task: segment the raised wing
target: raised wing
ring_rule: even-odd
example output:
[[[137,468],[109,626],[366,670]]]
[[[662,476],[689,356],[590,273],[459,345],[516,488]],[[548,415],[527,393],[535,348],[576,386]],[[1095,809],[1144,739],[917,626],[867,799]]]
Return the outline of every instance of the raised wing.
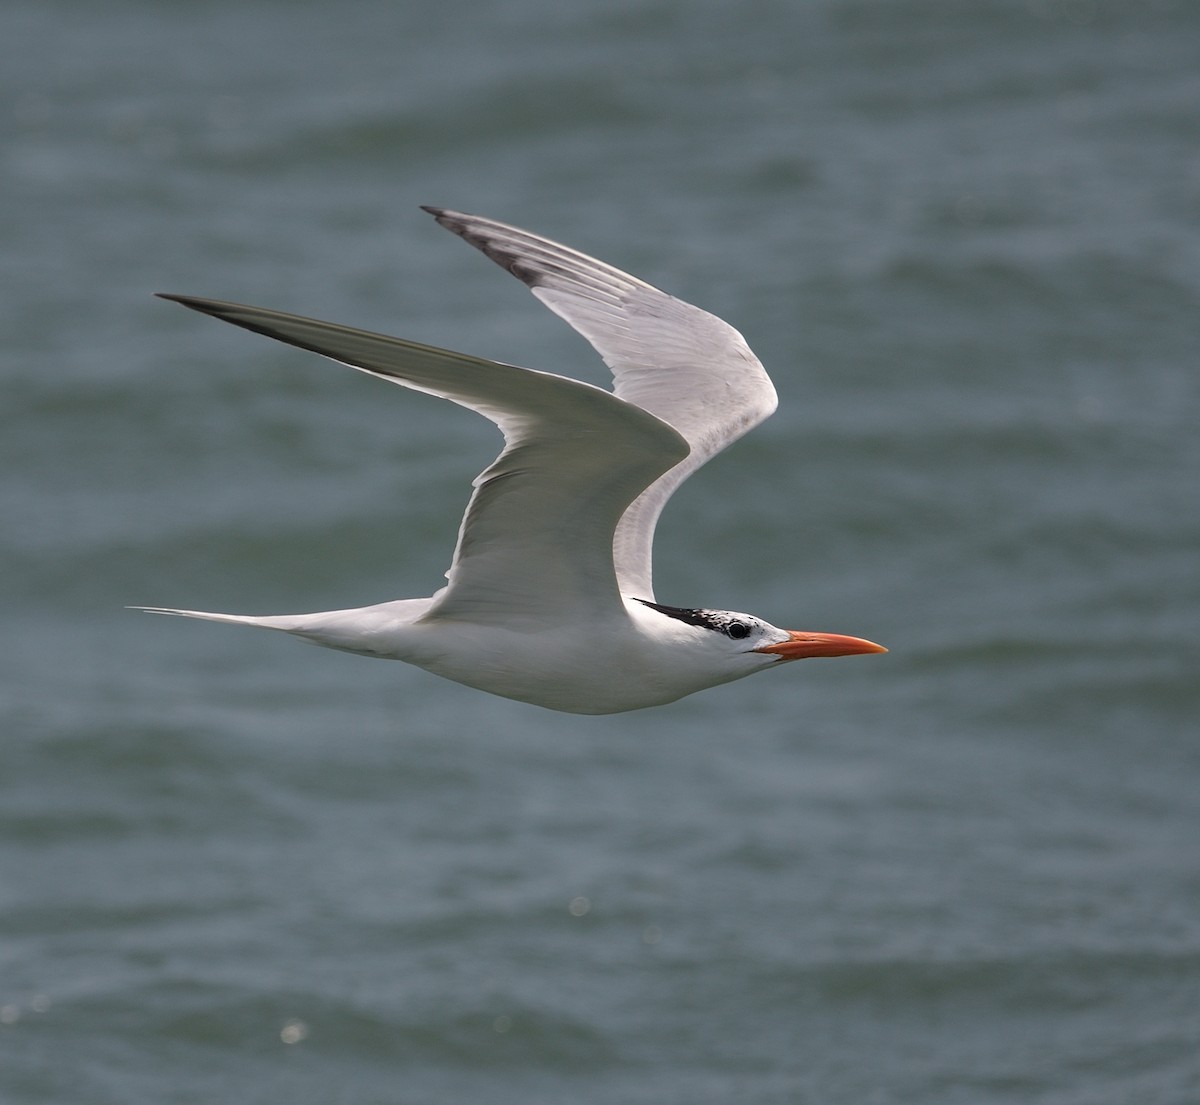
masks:
[[[615,394],[673,426],[689,442],[690,453],[643,492],[626,511],[615,532],[614,553],[620,588],[627,595],[652,600],[652,545],[655,526],[662,507],[678,485],[707,460],[770,415],[777,406],[776,394],[767,374],[738,331],[716,317],[615,268],[561,244],[491,219],[425,206],[440,224],[456,233],[528,285],[534,295],[587,339],[613,373]]]
[[[687,455],[688,444],[674,429],[642,408],[586,383],[277,311],[205,299],[169,295],[163,297],[244,328],[317,353],[357,369],[460,404],[491,419],[504,434],[505,447],[496,460],[476,479],[444,590],[426,616],[507,625],[552,624],[618,615],[622,608],[613,562],[613,531],[630,504],[650,484]]]

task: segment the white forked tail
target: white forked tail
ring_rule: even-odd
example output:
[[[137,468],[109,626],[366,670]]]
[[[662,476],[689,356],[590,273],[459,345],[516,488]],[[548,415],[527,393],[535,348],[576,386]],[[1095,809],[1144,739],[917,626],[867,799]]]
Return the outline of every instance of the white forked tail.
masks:
[[[305,641],[330,648],[373,656],[408,658],[403,650],[396,651],[412,625],[430,610],[434,598],[395,601],[359,608],[287,615],[254,616],[171,608],[137,606],[129,608],[145,612],[281,631]]]
[[[170,608],[132,606],[127,609],[157,614],[185,617],[223,623],[243,625],[273,629],[286,632],[294,632],[302,628],[312,619],[294,615],[272,616],[250,616]]]

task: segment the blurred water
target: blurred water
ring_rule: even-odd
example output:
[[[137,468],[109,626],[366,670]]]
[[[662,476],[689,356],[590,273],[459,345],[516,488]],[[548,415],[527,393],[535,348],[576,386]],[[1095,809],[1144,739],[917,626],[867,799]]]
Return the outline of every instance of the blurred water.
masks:
[[[1094,0],[561,4],[16,3],[0,14],[0,320],[5,338],[0,514],[4,624],[0,772],[0,1099],[6,1103],[329,1102],[830,1103],[1193,1103],[1200,1099],[1200,755],[1197,750],[1200,199],[1200,12],[1185,3]],[[431,592],[445,567],[470,479],[497,445],[481,420],[151,300],[153,290],[239,298],[602,381],[591,352],[520,287],[415,210],[422,201],[489,213],[578,245],[729,318],[775,376],[781,412],[680,492],[661,528],[658,573],[662,600],[755,610],[773,621],[862,634],[890,645],[887,658],[795,666],[656,710],[602,720],[561,716],[479,695],[418,672],[231,630],[131,615],[127,602],[252,611],[330,608]]]

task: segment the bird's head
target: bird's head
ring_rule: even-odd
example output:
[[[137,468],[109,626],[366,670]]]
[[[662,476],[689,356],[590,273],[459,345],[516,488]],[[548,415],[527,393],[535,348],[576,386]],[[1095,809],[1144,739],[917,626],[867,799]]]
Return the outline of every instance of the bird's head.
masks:
[[[671,607],[640,600],[644,606],[680,623],[703,631],[687,634],[694,644],[720,661],[727,657],[731,666],[738,669],[732,678],[782,661],[886,652],[886,648],[865,639],[839,634],[781,629],[755,616],[739,612]]]

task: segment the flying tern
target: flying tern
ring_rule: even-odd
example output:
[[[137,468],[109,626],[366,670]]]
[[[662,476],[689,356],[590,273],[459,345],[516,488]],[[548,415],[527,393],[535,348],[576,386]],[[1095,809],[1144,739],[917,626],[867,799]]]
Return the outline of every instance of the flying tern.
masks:
[[[662,507],[683,479],[775,411],[778,399],[767,374],[738,331],[714,316],[575,249],[498,221],[435,207],[423,210],[525,283],[535,297],[585,337],[613,373],[613,392],[580,381],[273,310],[181,295],[162,297],[397,384],[453,401],[494,421],[506,442],[498,457],[475,480],[444,586],[430,597],[396,600],[354,609],[279,616],[253,616],[142,606],[149,612],[278,630],[325,647],[401,661],[492,694],[570,713],[605,714],[657,706],[795,659],[886,652],[877,644],[853,636],[781,629],[746,613],[658,604],[651,569],[653,535]]]

